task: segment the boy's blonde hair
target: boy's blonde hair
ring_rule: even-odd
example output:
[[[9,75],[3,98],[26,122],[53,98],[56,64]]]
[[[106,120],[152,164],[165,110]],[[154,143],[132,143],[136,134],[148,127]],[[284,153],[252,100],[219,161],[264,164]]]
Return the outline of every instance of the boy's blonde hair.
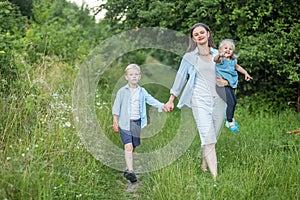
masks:
[[[222,40],[219,44],[219,50],[223,47],[221,46],[225,46],[223,45],[228,42],[232,44],[233,48],[233,56],[232,54],[231,59],[235,59],[238,58],[238,55],[236,55],[235,50],[236,49],[235,46],[234,40],[230,39],[226,39]]]
[[[125,69],[126,74],[127,72],[127,71],[131,69],[136,69],[140,74],[140,70],[141,71],[139,66],[136,64],[129,64]]]

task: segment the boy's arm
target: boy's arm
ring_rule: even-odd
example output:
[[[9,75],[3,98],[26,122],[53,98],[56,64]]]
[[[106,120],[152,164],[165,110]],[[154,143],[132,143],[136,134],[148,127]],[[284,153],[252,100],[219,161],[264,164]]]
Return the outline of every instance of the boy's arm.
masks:
[[[162,112],[162,110],[166,111],[167,109],[164,103],[162,103],[158,100],[155,98],[150,94],[143,88],[142,90],[143,90],[145,97],[145,99],[146,103],[159,109],[157,110],[160,112]]]
[[[245,78],[246,81],[250,81],[252,78],[244,68],[237,64],[236,63],[235,68],[236,70],[243,74],[244,74]]]
[[[113,129],[115,132],[119,132],[118,118],[118,115],[113,115]]]

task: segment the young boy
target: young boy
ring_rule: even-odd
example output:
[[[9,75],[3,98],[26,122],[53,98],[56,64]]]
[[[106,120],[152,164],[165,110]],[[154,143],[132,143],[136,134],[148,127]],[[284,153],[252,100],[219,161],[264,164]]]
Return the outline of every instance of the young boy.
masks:
[[[157,108],[160,113],[162,109],[166,110],[164,104],[157,100],[153,97],[142,87],[138,85],[139,80],[141,79],[140,68],[137,64],[129,64],[125,70],[125,78],[128,82],[128,84],[119,89],[117,93],[116,98],[114,102],[112,110],[113,118],[113,130],[116,132],[120,132],[120,136],[123,144],[124,144],[126,170],[124,171],[124,175],[126,179],[133,183],[137,181],[137,179],[133,169],[133,153],[135,152],[135,148],[140,144],[140,138],[141,128],[147,125],[146,107],[146,103]]]
[[[226,120],[225,125],[230,131],[235,132],[239,132],[239,127],[237,122],[235,122],[234,117],[235,108],[237,103],[236,97],[234,91],[235,88],[237,88],[238,80],[238,75],[237,71],[245,75],[245,81],[250,81],[252,78],[244,68],[237,64],[237,57],[235,54],[235,45],[232,39],[225,39],[220,42],[219,49],[219,53],[213,58],[216,63],[216,69],[217,75],[228,81],[228,86],[225,86],[225,94],[226,96],[224,100],[227,104],[226,113]],[[224,96],[223,94],[219,96]]]

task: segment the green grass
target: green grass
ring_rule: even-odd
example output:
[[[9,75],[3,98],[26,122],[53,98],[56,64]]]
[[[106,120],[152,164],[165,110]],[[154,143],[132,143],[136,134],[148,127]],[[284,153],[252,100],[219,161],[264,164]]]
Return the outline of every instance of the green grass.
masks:
[[[78,137],[74,124],[72,112],[71,91],[73,80],[66,80],[62,78],[50,89],[37,93],[33,89],[23,93],[11,94],[9,98],[2,98],[1,102],[0,177],[0,199],[18,200],[39,199],[114,199],[118,200],[127,199],[171,200],[192,199],[228,199],[232,200],[249,199],[300,199],[300,172],[299,168],[300,146],[300,135],[287,135],[286,132],[300,127],[300,113],[287,110],[276,114],[260,112],[251,114],[239,104],[235,116],[241,128],[241,133],[233,134],[224,127],[217,143],[218,164],[219,174],[217,187],[213,187],[212,177],[207,173],[200,171],[201,157],[199,136],[197,135],[188,149],[183,155],[168,166],[156,171],[139,174],[140,185],[132,192],[127,191],[128,183],[120,172],[105,165],[93,157],[86,149]],[[162,130],[153,137],[142,140],[142,145],[138,148],[138,152],[151,152],[168,144],[175,136],[180,118],[180,111],[176,109],[173,113],[167,114],[167,120]],[[106,134],[113,143],[122,148],[118,134],[114,133],[111,128],[112,121],[110,96],[111,88],[102,88],[96,103],[97,117]],[[165,100],[169,94],[155,94],[157,98]],[[108,85],[112,84],[114,80],[105,80]],[[60,73],[63,78],[68,73]]]
[[[140,187],[141,199],[300,199],[300,193],[299,184],[300,179],[299,162],[299,155],[300,137],[297,135],[287,135],[285,131],[298,127],[300,119],[298,114],[289,111],[285,111],[280,114],[261,114],[250,116],[244,115],[240,119],[241,132],[234,135],[224,128],[218,140],[217,148],[219,173],[218,182],[218,187],[214,188],[210,175],[201,172],[200,167],[201,159],[198,157],[199,153],[199,139],[197,138],[190,148],[183,156],[170,166],[161,170],[144,175],[143,183],[144,187]],[[239,110],[240,114],[247,114],[241,110]],[[289,121],[289,123],[280,123],[284,121]]]

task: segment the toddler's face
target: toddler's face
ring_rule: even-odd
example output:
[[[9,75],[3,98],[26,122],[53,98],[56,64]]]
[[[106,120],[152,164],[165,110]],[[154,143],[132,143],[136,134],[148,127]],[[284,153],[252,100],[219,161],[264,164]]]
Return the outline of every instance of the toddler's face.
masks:
[[[130,86],[134,86],[137,85],[137,84],[141,77],[140,72],[136,69],[132,68],[134,69],[131,69],[127,70],[125,77],[128,82]]]
[[[223,43],[225,44],[220,48],[221,52],[224,52],[224,57],[227,58],[231,57],[233,55],[234,51],[233,46],[230,42],[225,42],[227,43]]]

